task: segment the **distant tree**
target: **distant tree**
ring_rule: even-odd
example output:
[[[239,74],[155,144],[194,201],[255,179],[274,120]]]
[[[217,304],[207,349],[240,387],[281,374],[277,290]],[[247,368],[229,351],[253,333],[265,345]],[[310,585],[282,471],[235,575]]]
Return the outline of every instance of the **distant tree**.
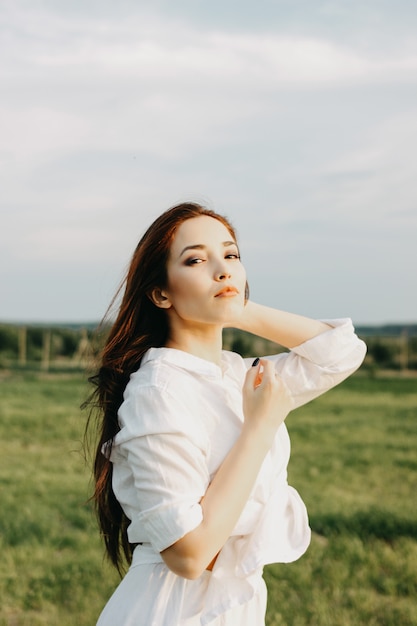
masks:
[[[44,337],[44,329],[37,327],[32,327],[28,326],[27,331],[27,347],[28,359],[33,360],[41,360],[42,356],[42,352]]]
[[[63,356],[72,357],[75,353],[78,347],[80,339],[80,333],[72,330],[60,330],[59,334],[61,341],[61,347],[60,354]]]
[[[239,354],[244,357],[248,356],[248,355],[250,351],[248,344],[248,343],[242,335],[237,335],[232,341],[230,350]]]
[[[417,337],[412,337],[410,338],[409,339],[408,345],[409,357],[409,361],[408,365],[410,369],[417,369]]]
[[[395,348],[387,342],[378,339],[368,343],[368,353],[373,359],[376,365],[383,367],[395,367]]]
[[[8,326],[0,326],[0,352],[5,352],[10,353],[16,355],[18,348],[18,333],[16,327]]]

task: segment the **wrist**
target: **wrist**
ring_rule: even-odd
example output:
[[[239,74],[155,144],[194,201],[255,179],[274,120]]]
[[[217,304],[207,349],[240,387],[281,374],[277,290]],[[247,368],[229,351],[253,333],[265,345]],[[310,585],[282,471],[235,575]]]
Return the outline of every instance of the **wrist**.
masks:
[[[266,424],[248,420],[244,422],[241,434],[242,443],[248,445],[252,454],[258,453],[260,458],[264,458],[271,448],[277,429]]]
[[[253,321],[253,312],[256,305],[252,301],[248,300],[246,303],[240,316],[236,321],[234,327],[239,330],[248,332],[252,332],[253,324],[252,319]]]

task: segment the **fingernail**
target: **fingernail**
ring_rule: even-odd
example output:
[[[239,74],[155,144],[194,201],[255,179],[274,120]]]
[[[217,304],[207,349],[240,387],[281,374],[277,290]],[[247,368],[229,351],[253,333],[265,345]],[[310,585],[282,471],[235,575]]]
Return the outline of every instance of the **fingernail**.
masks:
[[[252,367],[253,367],[257,366],[260,360],[258,356],[254,361],[253,360]]]

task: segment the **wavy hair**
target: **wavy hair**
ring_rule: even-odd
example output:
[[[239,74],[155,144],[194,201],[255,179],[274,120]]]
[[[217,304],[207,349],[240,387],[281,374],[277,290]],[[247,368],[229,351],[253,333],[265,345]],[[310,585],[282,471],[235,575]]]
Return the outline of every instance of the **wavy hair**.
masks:
[[[220,220],[236,241],[235,230],[226,218],[196,203],[182,203],[171,208],[158,217],[145,232],[135,250],[125,278],[113,299],[105,318],[119,295],[123,292],[121,304],[100,356],[98,372],[88,380],[96,387],[84,405],[91,409],[86,431],[90,430],[92,413],[95,412],[97,432],[93,464],[94,490],[92,497],[108,558],[122,575],[124,562],[131,563],[133,547],[128,541],[127,528],[130,522],[116,498],[112,488],[112,464],[109,457],[113,440],[120,428],[118,422],[118,410],[123,400],[123,393],[131,374],[140,367],[142,357],[149,348],[164,346],[169,336],[168,318],[165,310],[155,306],[149,296],[155,286],[164,289],[167,285],[167,264],[172,241],[179,226],[188,219],[203,216],[207,216]]]

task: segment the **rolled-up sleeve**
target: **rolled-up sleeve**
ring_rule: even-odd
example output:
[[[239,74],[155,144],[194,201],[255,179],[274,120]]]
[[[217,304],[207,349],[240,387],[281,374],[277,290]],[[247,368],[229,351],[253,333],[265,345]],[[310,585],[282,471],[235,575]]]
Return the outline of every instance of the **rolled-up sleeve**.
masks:
[[[310,401],[340,383],[353,373],[361,364],[366,353],[366,345],[355,333],[352,321],[348,318],[334,320],[324,320],[330,326],[328,330],[305,342],[293,348],[287,353],[264,357],[275,362],[276,369],[290,390],[294,400],[294,409]]]
[[[207,439],[197,415],[191,415],[184,402],[173,397],[164,390],[150,387],[129,391],[119,413],[121,429],[114,441],[111,456],[113,464],[113,489],[131,522],[127,532],[131,543],[150,542],[156,551],[160,552],[174,543],[201,523],[202,513],[200,502],[206,491],[209,483],[209,473],[207,467]]]

